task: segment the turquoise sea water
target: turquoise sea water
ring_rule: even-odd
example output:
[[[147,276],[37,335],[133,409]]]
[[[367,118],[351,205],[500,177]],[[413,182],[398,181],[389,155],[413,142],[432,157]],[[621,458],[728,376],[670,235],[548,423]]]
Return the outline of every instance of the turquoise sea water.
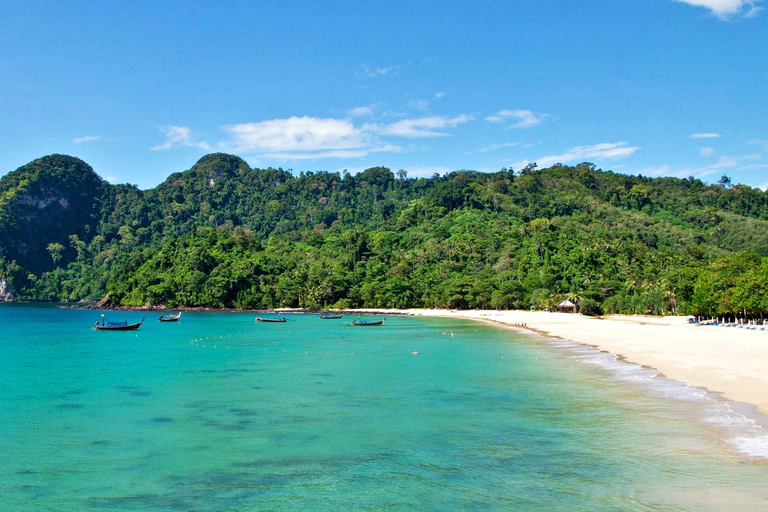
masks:
[[[256,324],[252,313],[183,313],[180,323],[157,323],[158,313],[147,313],[144,325],[137,332],[96,332],[91,329],[100,312],[22,305],[0,305],[0,510],[764,510],[768,508],[768,445],[764,430],[724,401],[587,347],[457,320],[390,317],[383,327],[349,327],[352,317],[324,321],[313,315],[289,315],[285,324]],[[107,312],[107,319],[135,321],[142,313]]]

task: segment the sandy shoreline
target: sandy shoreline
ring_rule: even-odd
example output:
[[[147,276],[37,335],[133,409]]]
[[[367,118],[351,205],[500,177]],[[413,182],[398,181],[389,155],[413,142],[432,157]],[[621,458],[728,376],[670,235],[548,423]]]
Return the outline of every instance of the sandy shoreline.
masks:
[[[509,327],[523,323],[531,330],[593,346],[621,357],[628,361],[656,369],[665,376],[721,394],[725,399],[755,405],[759,413],[768,414],[768,330],[748,330],[744,328],[690,325],[684,317],[609,316],[601,318],[589,317],[574,314],[520,311],[459,311],[411,309],[407,310],[378,310],[380,314],[407,313],[418,316],[450,317],[490,322]]]

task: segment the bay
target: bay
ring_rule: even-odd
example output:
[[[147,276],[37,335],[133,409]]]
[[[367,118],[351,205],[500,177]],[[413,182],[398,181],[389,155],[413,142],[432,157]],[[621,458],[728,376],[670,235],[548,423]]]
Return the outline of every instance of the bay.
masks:
[[[760,510],[768,503],[765,431],[752,419],[719,398],[585,346],[453,319],[390,317],[382,327],[351,327],[349,315],[340,320],[321,320],[315,315],[290,314],[285,324],[257,324],[250,313],[184,313],[177,323],[157,323],[159,313],[103,312],[111,321],[147,319],[138,331],[106,332],[91,329],[102,312],[30,305],[0,305],[0,406],[0,497],[6,510]]]

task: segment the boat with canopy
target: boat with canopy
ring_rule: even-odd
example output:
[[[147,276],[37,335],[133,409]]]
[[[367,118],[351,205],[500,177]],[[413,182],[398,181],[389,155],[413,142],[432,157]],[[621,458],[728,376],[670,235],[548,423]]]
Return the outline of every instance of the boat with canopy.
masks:
[[[174,322],[179,320],[182,313],[180,311],[178,314],[174,315],[162,315],[160,316],[158,321],[161,322]]]
[[[140,321],[136,323],[129,324],[128,321],[116,322],[105,322],[102,314],[102,319],[101,323],[97,322],[93,325],[94,330],[115,331],[120,331],[137,330],[143,324],[144,318]]]

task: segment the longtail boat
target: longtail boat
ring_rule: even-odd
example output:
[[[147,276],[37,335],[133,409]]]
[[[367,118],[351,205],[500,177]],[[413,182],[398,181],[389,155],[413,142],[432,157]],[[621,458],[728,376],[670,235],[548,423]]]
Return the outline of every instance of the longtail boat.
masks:
[[[356,320],[351,323],[352,326],[376,326],[383,325],[386,319],[386,318],[383,319],[379,321],[365,320]]]
[[[255,318],[256,322],[275,323],[279,323],[286,322],[286,318],[282,316],[279,316],[275,318],[269,318],[256,316]]]
[[[177,313],[179,314],[173,315],[162,315],[160,316],[158,321],[161,322],[174,322],[179,320],[181,315],[181,312]]]
[[[126,321],[120,322],[104,322],[103,319],[101,323],[97,322],[95,323],[93,328],[96,330],[127,331],[128,330],[136,330],[143,324],[144,318],[139,322],[130,324]]]
[[[321,313],[320,315],[320,319],[339,319],[343,317],[343,313]]]

